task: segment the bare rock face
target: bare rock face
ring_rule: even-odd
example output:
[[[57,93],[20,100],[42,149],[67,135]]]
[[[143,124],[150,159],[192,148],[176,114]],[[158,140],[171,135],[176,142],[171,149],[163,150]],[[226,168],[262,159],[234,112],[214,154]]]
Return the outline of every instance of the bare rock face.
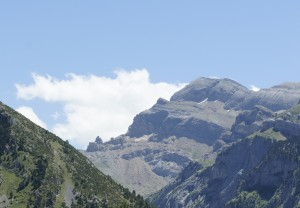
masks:
[[[103,144],[103,141],[98,135],[95,140],[95,143],[99,144]]]
[[[203,78],[199,78],[194,81],[171,97],[171,101],[187,101],[200,102],[206,99],[209,101],[213,101],[217,100],[221,102],[226,103],[226,107],[229,108],[235,107],[239,103],[243,101],[252,91],[248,89],[240,84],[232,80],[228,79],[219,79]]]
[[[269,139],[257,138],[252,139],[245,139],[233,145],[219,154],[214,165],[208,168],[204,169],[200,167],[195,169],[189,166],[184,169],[182,173],[186,172],[190,172],[188,177],[179,176],[175,181],[171,183],[155,195],[152,196],[152,200],[157,207],[170,207],[174,208],[183,207],[242,207],[246,204],[254,203],[252,207],[294,207],[299,201],[300,191],[295,191],[299,185],[299,178],[300,164],[298,159],[299,153],[299,141],[291,140],[286,140],[282,142]]]
[[[200,102],[205,99],[208,99],[208,101],[212,101],[217,100],[225,103],[225,108],[228,109],[232,108],[240,110],[248,110],[252,109],[256,105],[260,105],[268,108],[274,111],[288,109],[295,105],[299,102],[300,92],[300,83],[286,83],[279,85],[266,89],[261,89],[260,91],[256,92],[251,91],[245,87],[238,83],[232,80],[228,79],[221,79],[199,78],[191,83],[171,97],[171,101],[187,101]]]
[[[300,193],[299,189],[300,179],[300,162],[299,158],[300,154],[300,130],[298,115],[300,112],[300,104],[287,111],[276,114],[267,109],[257,105],[252,111],[245,111],[236,118],[235,128],[239,128],[240,123],[250,126],[256,124],[258,129],[254,133],[250,132],[242,132],[244,136],[248,135],[248,138],[243,138],[223,149],[218,155],[214,164],[207,168],[199,167],[195,169],[188,165],[181,173],[189,172],[188,177],[184,177],[178,176],[178,178],[160,191],[150,197],[157,207],[172,207],[176,208],[181,207],[253,207],[295,207],[299,202]],[[233,131],[233,135],[239,135],[239,133]]]
[[[90,142],[88,146],[86,151],[88,152],[101,151],[105,149],[105,145],[104,147],[103,142],[102,140],[98,135],[95,140],[95,142]]]
[[[285,136],[287,137],[298,138],[300,137],[300,103],[287,111],[277,114],[275,118],[273,119],[269,119],[264,122],[262,128],[263,130],[268,129],[273,127],[274,131],[279,132]]]
[[[134,123],[130,126],[126,135],[130,137],[140,137],[146,134],[156,134],[158,139],[166,138],[171,136],[191,138],[198,142],[212,145],[222,134],[230,129],[238,113],[237,111],[224,109],[224,103],[217,101],[205,101],[198,103],[187,101],[174,101],[161,103],[160,99],[152,108],[139,114],[134,119]]]
[[[262,127],[263,122],[275,116],[275,113],[265,107],[256,105],[252,110],[246,110],[242,112],[237,116],[234,124],[232,125],[230,135],[230,139],[228,140],[234,141],[238,139],[245,138],[250,135],[260,130]]]
[[[176,185],[181,187],[190,178],[196,179],[192,173],[197,165],[189,166],[190,170],[184,169],[195,161],[200,166],[205,168],[213,164],[217,154],[221,153],[239,139],[243,139],[247,137],[265,139],[275,137],[279,140],[285,138],[284,130],[277,127],[274,121],[280,110],[286,110],[299,102],[300,94],[300,86],[296,83],[287,83],[267,89],[263,89],[257,92],[253,92],[235,81],[228,79],[221,79],[199,78],[188,85],[173,95],[170,101],[160,98],[153,107],[138,114],[128,129],[127,133],[104,143],[98,140],[89,144],[88,149],[84,153],[100,170],[109,175],[123,185],[147,197],[162,188],[180,175],[182,170],[186,173]],[[201,190],[196,184],[188,184],[182,192],[178,192],[175,198],[170,197],[170,207],[188,207],[195,204],[194,197],[189,195],[192,191]],[[243,156],[236,152],[236,156],[248,160],[260,153],[253,150],[248,156]],[[218,181],[225,178],[218,178],[210,183],[215,185],[210,185],[211,189],[218,188]],[[226,181],[226,189],[218,190],[228,193],[233,190]],[[292,125],[286,124],[286,131],[290,131]],[[210,173],[216,176],[223,171],[216,171]],[[268,148],[269,141],[260,143]],[[171,191],[176,188],[173,183]],[[202,182],[197,185],[208,185]],[[223,201],[231,198],[227,196]],[[241,153],[244,149],[238,149]],[[206,181],[211,179],[207,176]],[[241,165],[241,169],[246,168]],[[298,116],[294,114],[293,118]],[[178,200],[184,201],[179,203]],[[134,167],[138,165],[140,168]],[[211,194],[215,193],[207,191]]]
[[[155,141],[155,135],[149,135],[138,138],[131,138],[127,136],[121,136],[111,141],[102,144],[102,149],[100,150],[89,152],[83,152],[95,165],[106,174],[110,175],[114,180],[144,196],[148,196],[161,189],[171,181],[176,178],[181,171],[191,162],[200,158],[208,163],[213,162],[215,155],[211,152],[213,147],[199,143],[192,139],[184,138],[170,137],[159,141]],[[89,146],[95,145],[95,143],[91,143]]]
[[[300,137],[300,123],[290,122],[292,121],[280,120],[272,120],[264,122],[263,127],[263,129],[267,129],[272,128],[275,130],[273,131],[278,131],[282,133],[283,135],[297,138]]]
[[[286,83],[272,87],[268,89],[263,89],[257,92],[251,93],[251,95],[249,96],[242,102],[238,105],[238,109],[250,109],[255,105],[260,105],[272,110],[273,111],[285,110],[290,108],[297,104],[299,102],[300,94],[300,83]]]

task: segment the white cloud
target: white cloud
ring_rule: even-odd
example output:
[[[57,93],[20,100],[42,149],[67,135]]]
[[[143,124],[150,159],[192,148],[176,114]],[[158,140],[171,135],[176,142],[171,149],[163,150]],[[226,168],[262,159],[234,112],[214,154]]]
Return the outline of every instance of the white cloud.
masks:
[[[60,113],[56,111],[57,112],[55,112],[50,116],[55,120],[59,119],[61,115],[60,114]]]
[[[255,91],[253,92],[257,92],[261,89],[259,88],[254,85],[250,85],[250,90]]]
[[[111,78],[92,75],[84,75],[68,74],[65,79],[60,80],[50,76],[43,76],[36,74],[32,75],[34,83],[30,85],[16,85],[18,97],[27,100],[38,98],[48,102],[57,102],[62,103],[64,107],[63,111],[66,118],[65,123],[56,123],[53,127],[54,133],[65,139],[67,139],[83,148],[98,135],[108,141],[111,137],[115,137],[126,132],[128,127],[132,122],[135,115],[140,112],[151,107],[159,97],[170,99],[171,95],[183,87],[185,84],[170,84],[162,82],[158,83],[151,83],[149,79],[149,74],[147,70],[143,69],[141,70],[128,71],[120,70],[115,72],[116,78]]]
[[[37,115],[33,110],[32,108],[26,106],[22,106],[16,109],[16,110],[23,115],[29,119],[36,124],[46,129],[47,129],[47,127],[46,123],[43,122]]]

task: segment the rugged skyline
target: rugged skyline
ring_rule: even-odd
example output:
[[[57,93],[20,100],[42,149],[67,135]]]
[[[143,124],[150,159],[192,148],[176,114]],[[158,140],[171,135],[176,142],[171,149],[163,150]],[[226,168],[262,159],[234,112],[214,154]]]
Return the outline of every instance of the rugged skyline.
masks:
[[[123,131],[135,114],[153,105],[159,96],[166,99],[177,90],[173,88],[181,83],[188,83],[198,77],[216,77],[233,79],[248,87],[267,88],[288,81],[298,82],[300,64],[298,60],[300,28],[299,1],[291,1],[287,3],[278,1],[250,2],[241,2],[236,0],[229,2],[188,1],[189,3],[177,1],[162,1],[141,2],[136,0],[129,2],[106,2],[93,0],[88,2],[61,1],[41,2],[30,0],[25,2],[21,1],[14,2],[6,1],[0,3],[0,67],[2,80],[0,84],[0,97],[3,102],[22,112],[40,119],[49,130],[53,130],[79,147],[86,145],[74,139],[65,129],[57,131],[58,126],[69,127],[71,118],[69,113],[74,111],[65,100],[51,97],[47,99],[32,95],[33,99],[29,100],[19,94],[16,85],[29,86],[36,84],[34,78],[49,79],[54,82],[67,84],[69,89],[75,85],[74,91],[78,92],[90,110],[95,101],[83,97],[90,91],[96,98],[97,94],[113,108],[112,113],[118,112],[125,125],[109,131],[102,130],[97,133],[106,139]],[[143,94],[128,89],[129,94],[119,89],[117,83],[121,81],[114,71],[126,70],[131,76],[125,76],[125,82],[136,80],[134,89],[139,89]],[[86,86],[92,76],[101,79],[112,79],[114,84],[100,85],[97,92]],[[156,92],[153,87],[163,82],[173,89]],[[96,132],[80,136],[88,140],[95,137]],[[102,106],[97,111],[100,117],[107,119]],[[36,85],[41,94],[46,95],[48,91],[41,86]],[[125,104],[139,102],[134,111]],[[133,70],[148,70],[142,77]],[[66,74],[74,73],[80,83],[74,83],[74,78]],[[120,94],[126,95],[131,100],[123,99]],[[52,82],[46,89],[54,88]],[[62,89],[66,96],[72,94]],[[76,109],[87,107],[79,105]],[[75,117],[80,121],[84,117]],[[96,119],[93,123],[102,123]],[[167,95],[159,93],[168,91]],[[145,76],[150,77],[145,82]],[[87,91],[81,92],[82,87]],[[117,98],[112,100],[110,95]],[[111,94],[106,96],[106,91]]]
[[[234,80],[227,79],[205,78],[201,77],[195,80],[174,94],[169,101],[161,98],[150,108],[136,115],[126,134],[121,135],[105,143],[98,138],[95,142],[91,142],[86,151],[82,151],[99,169],[126,187],[136,191],[146,197],[152,194],[171,182],[192,162],[199,162],[193,167],[197,169],[206,168],[212,165],[217,155],[229,146],[241,139],[247,140],[257,134],[272,139],[281,139],[280,134],[273,133],[272,125],[276,129],[280,127],[283,134],[289,134],[298,135],[297,122],[291,125],[287,122],[280,123],[281,119],[286,117],[282,112],[294,106],[299,103],[300,91],[300,83],[286,83],[255,92],[248,89]],[[274,124],[269,122],[276,119],[279,123]],[[296,115],[297,110],[291,110]]]
[[[116,77],[112,78],[90,75],[82,76],[84,75],[69,74],[67,78],[62,80],[57,79],[51,76],[45,76],[33,74],[33,83],[28,85],[16,84],[17,94],[18,99],[22,100],[26,103],[35,103],[42,104],[42,106],[37,106],[43,110],[44,119],[41,119],[38,113],[29,105],[23,105],[17,108],[17,111],[21,113],[39,125],[47,129],[52,131],[64,139],[68,139],[74,146],[81,149],[85,149],[89,141],[99,135],[107,142],[110,138],[116,137],[127,132],[129,126],[133,121],[134,116],[140,112],[149,108],[160,98],[168,100],[176,99],[171,95],[188,85],[184,83],[176,84],[169,84],[164,82],[156,83],[151,82],[149,73],[146,69],[127,72],[123,70],[115,72]],[[267,88],[261,90],[254,86],[247,87],[233,81],[249,93],[253,92],[260,96],[265,96],[264,93]],[[214,77],[208,79],[217,81],[224,79]],[[205,95],[197,99],[200,102],[206,99]],[[43,106],[50,106],[50,108],[44,108]],[[211,87],[215,86],[212,82]],[[205,85],[206,81],[202,83]],[[76,128],[79,126],[83,128]]]

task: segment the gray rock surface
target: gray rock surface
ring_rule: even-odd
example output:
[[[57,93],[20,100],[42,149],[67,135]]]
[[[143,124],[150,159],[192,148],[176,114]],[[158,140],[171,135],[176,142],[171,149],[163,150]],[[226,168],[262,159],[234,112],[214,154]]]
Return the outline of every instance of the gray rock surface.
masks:
[[[254,123],[260,124],[257,133],[253,134],[246,139],[242,139],[223,149],[217,157],[215,162],[212,166],[205,168],[194,168],[187,166],[181,173],[188,172],[188,177],[179,176],[175,181],[171,183],[156,194],[149,198],[159,207],[170,207],[174,208],[183,207],[242,207],[248,206],[253,207],[295,207],[299,202],[300,191],[298,187],[300,183],[300,143],[299,120],[295,120],[298,110],[294,108],[292,111],[287,111],[276,116],[270,111],[259,106],[252,111],[244,111],[236,121],[237,124],[243,122],[250,126]],[[290,115],[289,119],[284,120],[281,118],[286,118],[286,114]]]
[[[279,85],[266,89],[262,89],[257,92],[253,92],[240,84],[232,80],[228,79],[219,79],[203,78],[199,78],[192,82],[184,88],[175,94],[171,97],[171,101],[189,101],[200,102],[207,98],[209,102],[210,101],[218,100],[225,103],[225,108],[228,109],[232,108],[240,110],[248,110],[253,108],[253,106],[258,105],[264,106],[272,110],[272,111],[276,111],[284,109],[288,109],[295,105],[299,102],[300,94],[300,83],[286,83]]]
[[[178,176],[178,175],[190,162],[200,160],[206,163],[211,163],[214,161],[215,155],[212,151],[212,147],[207,146],[209,145],[199,143],[192,139],[171,137],[163,139],[159,142],[155,141],[151,141],[152,135],[148,135],[140,138],[131,138],[127,136],[122,136],[122,148],[115,149],[121,144],[114,142],[103,143],[103,151],[87,152],[83,152],[95,165],[97,167],[106,174],[110,175],[114,180],[144,196],[148,196],[154,192],[158,191]],[[120,138],[115,140],[120,141]]]
[[[295,189],[299,184],[299,179],[296,175],[300,172],[298,158],[299,152],[299,145],[290,140],[283,142],[268,139],[256,138],[243,140],[233,145],[219,154],[214,165],[205,169],[198,168],[194,169],[188,166],[182,173],[189,172],[190,177],[184,177],[180,176],[173,182],[160,191],[158,194],[154,195],[152,199],[156,206],[161,208],[196,207],[210,207],[215,208],[228,206],[229,207],[245,207],[240,204],[247,203],[246,198],[239,202],[237,200],[241,194],[245,194],[248,198],[254,193],[257,193],[256,205],[265,201],[266,207],[280,207],[278,206],[289,207],[290,202],[286,202],[289,197],[287,193],[293,193]],[[290,153],[282,152],[282,148],[289,148]],[[291,207],[298,203],[295,197]],[[291,156],[291,152],[296,155]]]
[[[171,97],[171,101],[187,101],[200,102],[206,99],[209,101],[213,101],[217,100],[221,102],[226,103],[226,108],[232,108],[244,100],[252,91],[243,86],[235,81],[228,79],[219,79],[203,78],[203,77],[197,79],[175,94]]]
[[[217,154],[222,152],[235,141],[248,137],[262,139],[277,137],[277,141],[285,139],[285,134],[280,132],[289,131],[292,125],[288,123],[287,130],[280,124],[281,129],[273,123],[280,111],[285,110],[298,103],[300,98],[300,83],[287,83],[267,89],[263,89],[257,92],[253,92],[235,81],[228,79],[221,79],[199,78],[188,85],[173,95],[170,101],[160,98],[153,107],[138,114],[128,129],[127,133],[104,143],[99,140],[90,143],[86,152],[84,152],[95,165],[102,171],[110,175],[121,184],[145,196],[149,195],[162,188],[176,178],[185,167],[192,162],[199,162],[200,166],[204,168],[213,164]],[[193,196],[189,196],[192,189],[196,194],[202,188],[189,183],[182,191],[177,193],[178,197],[170,198],[170,206],[180,207],[179,198],[182,202],[182,206],[192,206],[195,202]],[[248,154],[249,158],[245,156],[241,157],[248,161],[257,153]],[[235,190],[225,182],[227,189],[223,187],[222,191]],[[300,116],[300,112],[292,116],[294,120]],[[236,177],[227,180],[238,180],[239,176],[235,173]],[[202,181],[199,186],[207,186]],[[198,198],[199,202],[207,199]],[[290,115],[286,114],[282,121]],[[190,166],[188,172],[194,169]],[[188,174],[189,178],[195,177]],[[237,152],[236,157],[240,156]],[[210,172],[215,174],[218,172]]]
[[[4,195],[0,195],[0,208],[9,208],[10,206],[10,201],[6,195],[7,194],[2,194]]]
[[[300,137],[300,123],[290,122],[292,121],[280,120],[270,120],[265,122],[264,121],[262,129],[264,130],[267,129],[272,128],[275,130],[273,131],[278,131],[282,133],[284,135],[289,137],[293,137],[297,138]]]
[[[166,138],[171,136],[191,138],[198,142],[211,145],[225,132],[229,130],[234,122],[235,118],[238,114],[238,112],[234,110],[228,110],[224,109],[224,103],[217,101],[205,101],[198,103],[187,101],[179,101],[165,102],[161,105],[160,99],[152,108],[137,115],[134,119],[133,123],[130,127],[126,135],[130,137],[140,137],[146,134],[156,134],[158,138]]]
[[[275,116],[275,113],[265,107],[256,105],[252,110],[246,110],[242,112],[237,116],[235,121],[231,128],[231,130],[229,138],[223,139],[225,140],[234,141],[238,139],[245,138],[250,135],[260,130],[262,127],[263,122]]]
[[[238,109],[250,109],[255,105],[260,105],[268,108],[272,110],[272,111],[276,111],[285,109],[285,110],[290,108],[295,105],[299,102],[300,94],[300,83],[286,83],[272,87],[268,89],[261,89],[260,91],[252,93],[242,102],[238,105]]]
[[[101,137],[97,136],[95,140],[95,143],[99,144],[103,144],[103,139],[102,141]]]

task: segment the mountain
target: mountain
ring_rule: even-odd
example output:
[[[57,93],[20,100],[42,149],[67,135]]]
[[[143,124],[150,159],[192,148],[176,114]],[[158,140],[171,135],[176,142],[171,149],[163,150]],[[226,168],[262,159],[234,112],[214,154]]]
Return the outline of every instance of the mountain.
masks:
[[[254,132],[248,132],[248,135],[244,133],[244,138],[240,139],[221,151],[213,165],[205,168],[197,163],[190,163],[175,180],[156,194],[152,196],[152,199],[158,207],[170,207],[174,208],[185,207],[275,207],[299,207],[300,201],[300,105],[297,105],[289,110],[276,114],[272,114],[264,108],[256,108],[251,111],[247,111],[237,118],[236,125],[243,123],[251,129],[254,124],[257,124],[259,128]]]
[[[298,103],[300,96],[300,83],[286,83],[256,92],[250,90],[235,81],[228,79],[199,78],[174,94],[169,101],[160,98],[153,107],[136,115],[126,134],[122,135],[107,142],[91,142],[84,154],[102,171],[129,189],[134,190],[146,197],[159,190],[171,182],[192,162],[198,162],[200,166],[205,168],[213,164],[218,153],[238,140],[256,132],[260,127],[265,119],[271,117],[281,110],[287,110]]]
[[[276,111],[284,109],[288,109],[297,104],[299,99],[300,87],[300,83],[293,83],[289,82],[285,83],[266,89],[262,89],[257,92],[252,91],[243,86],[235,81],[228,79],[219,79],[203,78],[199,78],[194,81],[178,92],[171,97],[171,101],[187,101],[200,102],[206,99],[209,101],[219,100],[225,104],[225,109],[247,110],[252,109],[253,106],[258,105],[264,106],[273,111]]]
[[[187,101],[200,102],[206,99],[209,101],[213,101],[217,100],[225,104],[225,108],[231,108],[236,107],[239,103],[244,101],[249,94],[252,94],[252,91],[245,87],[235,81],[226,78],[224,79],[214,79],[201,77],[195,80],[181,90],[176,93],[171,97],[171,101]]]
[[[140,195],[131,192],[127,189],[118,184],[109,176],[105,175],[96,168],[88,159],[66,142],[44,129],[36,125],[17,112],[0,102],[0,207],[59,207],[138,207],[150,207]]]

